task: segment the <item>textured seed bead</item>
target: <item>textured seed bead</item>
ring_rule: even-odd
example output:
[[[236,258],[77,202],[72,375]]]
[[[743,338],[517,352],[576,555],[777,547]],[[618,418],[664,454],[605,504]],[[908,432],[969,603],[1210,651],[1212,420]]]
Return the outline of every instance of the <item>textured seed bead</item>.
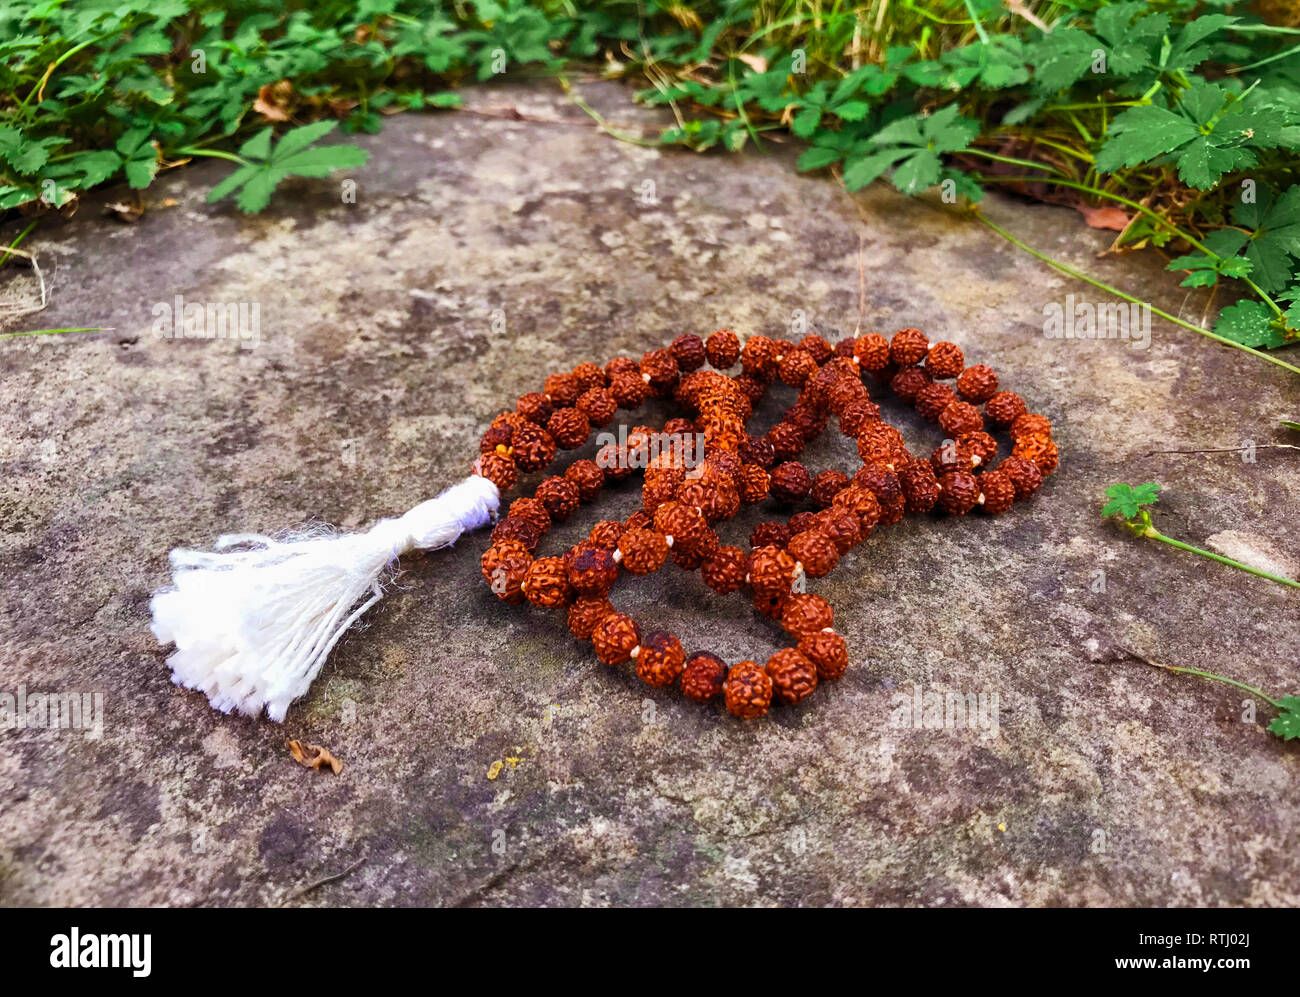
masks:
[[[513,603],[521,602],[523,598],[521,585],[534,559],[521,544],[505,541],[489,546],[481,558],[481,571],[493,592],[501,600]]]
[[[633,528],[624,532],[618,541],[618,548],[622,557],[622,567],[629,573],[635,575],[649,574],[659,569],[667,559],[668,547],[665,536],[657,531],[640,528]]]
[[[548,376],[545,380],[543,391],[553,404],[562,407],[570,406],[574,404],[581,392],[581,384],[578,378],[570,373],[557,373]]]
[[[643,479],[642,492],[643,510],[652,515],[664,504],[674,499],[681,480],[681,471],[675,475],[666,471],[656,473],[647,472]]]
[[[509,491],[516,483],[518,479],[518,471],[514,461],[509,457],[496,453],[481,454],[473,464],[473,473],[490,481],[497,487],[502,494]]]
[[[918,329],[909,328],[898,331],[892,338],[890,345],[890,353],[892,362],[901,367],[919,364],[925,356],[929,348],[928,337]]]
[[[746,504],[754,504],[766,498],[770,492],[770,477],[767,471],[757,464],[747,463],[742,466],[742,482],[739,494],[741,501]]]
[[[545,505],[535,497],[522,497],[517,499],[509,506],[508,517],[513,517],[525,520],[536,526],[543,533],[551,527],[551,516]]]
[[[961,349],[952,343],[944,341],[934,345],[929,351],[925,359],[925,368],[933,378],[946,379],[955,378],[963,372],[964,366],[964,358]]]
[[[741,350],[740,359],[744,373],[763,383],[769,382],[776,376],[778,363],[776,358],[778,353],[776,342],[766,336],[756,335],[748,339]]]
[[[616,612],[603,618],[594,628],[591,637],[594,649],[599,659],[607,664],[616,665],[627,661],[631,658],[633,650],[640,644],[640,632],[636,623],[628,616]]]
[[[602,520],[594,525],[589,532],[588,537],[589,542],[595,545],[611,551],[616,548],[622,535],[628,528],[625,524],[615,520]]]
[[[940,480],[941,490],[938,503],[943,510],[951,514],[963,515],[973,509],[977,503],[979,492],[979,485],[974,475],[963,471],[947,473]]]
[[[614,608],[607,598],[601,597],[579,597],[572,602],[567,611],[567,624],[572,634],[581,639],[590,639],[596,626],[601,620],[615,612]]]
[[[1014,485],[1017,500],[1022,500],[1030,496],[1041,486],[1043,478],[1042,472],[1036,464],[1022,457],[1012,455],[1004,459],[998,464],[996,469],[1007,473]]]
[[[584,393],[593,389],[602,388],[606,382],[605,373],[599,365],[591,362],[583,362],[573,369],[572,375],[578,383],[579,392]]]
[[[656,529],[667,537],[672,536],[674,547],[688,552],[705,539],[705,535],[711,532],[703,515],[697,510],[674,500],[666,502],[657,509],[654,515],[654,524]]]
[[[575,462],[566,469],[563,476],[577,488],[580,500],[584,502],[594,501],[600,494],[605,482],[605,475],[593,460],[584,459]]]
[[[654,393],[661,395],[669,393],[676,386],[679,376],[679,371],[677,363],[671,352],[665,349],[648,351],[642,358],[640,371]]]
[[[846,488],[836,495],[832,507],[840,507],[854,516],[858,520],[861,536],[864,540],[881,519],[882,508],[874,493],[855,484]]]
[[[798,387],[804,384],[807,380],[817,369],[816,362],[808,352],[799,348],[795,348],[782,356],[778,366],[779,377],[785,384],[794,387]]]
[[[578,509],[580,504],[580,494],[577,485],[563,477],[553,476],[541,481],[535,492],[535,496],[546,508],[553,520],[562,521]]]
[[[890,465],[875,462],[864,465],[855,475],[854,483],[857,487],[866,490],[875,496],[880,508],[879,524],[890,525],[900,520],[905,513],[906,504],[899,477]],[[898,465],[903,466],[905,460]]]
[[[708,652],[696,652],[687,659],[680,680],[682,692],[690,700],[701,703],[707,702],[723,692],[727,671],[725,663],[717,656]]]
[[[1035,436],[1051,436],[1051,421],[1044,416],[1036,414],[1025,413],[1019,416],[1010,424],[1009,435],[1013,441],[1019,441],[1022,437]]]
[[[808,657],[795,648],[786,648],[775,653],[769,659],[765,670],[772,682],[773,696],[778,702],[792,705],[804,699],[815,690],[818,680],[818,674],[815,666]]]
[[[813,480],[809,495],[815,505],[820,509],[829,508],[836,494],[850,483],[849,477],[841,471],[834,469],[826,469],[819,473]]]
[[[788,461],[775,467],[771,473],[770,488],[772,498],[781,502],[793,504],[801,501],[807,497],[812,487],[812,478],[805,466],[797,461]]]
[[[904,493],[906,510],[914,514],[929,512],[937,502],[940,492],[937,477],[929,463],[913,459],[898,470],[901,487]]]
[[[711,557],[704,561],[701,567],[702,578],[709,588],[721,594],[726,594],[737,591],[745,586],[745,579],[749,571],[749,555],[740,548],[733,546],[721,546]]]
[[[517,517],[508,517],[499,522],[492,531],[491,536],[493,542],[513,541],[518,543],[531,553],[536,547],[542,535],[542,531],[532,522]]]
[[[852,549],[862,539],[862,530],[857,516],[841,508],[833,506],[817,514],[816,528],[829,538],[841,555]]]
[[[945,474],[955,471],[973,471],[976,466],[976,455],[968,448],[951,440],[947,440],[933,451],[930,458],[930,464],[936,476],[941,477]]]
[[[788,521],[791,537],[796,535],[815,526],[816,518],[816,512],[809,510],[803,510],[792,515]]]
[[[839,552],[830,539],[817,530],[807,530],[793,536],[787,549],[788,553],[803,566],[804,572],[810,577],[816,578],[828,575],[839,563]]]
[[[914,402],[914,407],[921,416],[931,422],[936,422],[947,407],[958,399],[949,385],[932,382],[917,392]]]
[[[868,423],[880,421],[880,409],[875,403],[868,401],[853,401],[840,410],[838,417],[840,431],[846,436],[855,440]]]
[[[626,356],[619,356],[612,359],[606,364],[604,371],[607,382],[611,382],[616,375],[631,373],[639,375],[639,365],[636,360]]]
[[[750,560],[750,585],[756,595],[765,597],[779,596],[783,598],[789,595],[795,576],[795,559],[783,549],[773,546],[766,546],[754,550]]]
[[[1021,415],[1026,414],[1027,410],[1024,402],[1019,395],[1009,391],[999,391],[987,400],[985,404],[985,413],[996,426],[1009,426]]]
[[[619,407],[628,410],[634,410],[640,407],[645,401],[649,394],[649,389],[647,384],[638,373],[619,373],[611,377],[609,388]]]
[[[907,367],[898,371],[889,382],[890,390],[901,400],[910,404],[916,400],[921,391],[933,383],[930,375],[920,367]]]
[[[1003,471],[991,470],[980,475],[978,479],[982,497],[980,506],[985,513],[1000,514],[1011,508],[1015,498],[1015,488],[1009,474]]]
[[[796,648],[813,663],[821,680],[835,681],[842,677],[848,666],[848,657],[846,644],[841,636],[834,632],[819,632],[803,635]]]
[[[792,537],[792,533],[788,524],[775,521],[764,521],[755,526],[749,537],[750,546],[755,549],[767,546],[786,547]]]
[[[502,450],[508,450],[513,438],[513,429],[505,426],[490,427],[485,433],[480,442],[480,454],[498,452],[498,447]]]
[[[650,634],[642,643],[636,657],[636,668],[638,676],[649,685],[656,687],[665,687],[675,683],[684,670],[685,654],[679,639],[675,636],[666,632],[661,631]]]
[[[725,698],[727,711],[743,719],[754,719],[766,713],[771,702],[773,689],[771,680],[762,667],[752,660],[745,660],[731,667],[725,681]]]
[[[853,354],[857,357],[862,370],[873,371],[882,370],[889,366],[891,361],[891,349],[889,341],[883,336],[875,333],[871,333],[858,338],[852,345]]]
[[[576,555],[568,564],[568,581],[573,590],[580,595],[591,597],[605,595],[616,581],[618,573],[618,564],[612,552],[598,547],[589,547]]]
[[[995,439],[987,433],[982,431],[973,431],[959,436],[955,441],[957,445],[966,449],[978,459],[975,463],[979,466],[988,466],[997,453],[998,445]]]
[[[903,436],[896,428],[883,422],[868,424],[857,440],[859,457],[866,463],[875,462],[888,463],[908,453]]]
[[[517,400],[516,413],[525,419],[540,426],[545,426],[554,410],[551,402],[544,393],[537,392],[531,392],[523,395]]]
[[[821,336],[814,334],[808,334],[801,338],[798,345],[812,356],[816,365],[821,366],[831,359],[833,351],[829,343]]]
[[[970,403],[962,401],[954,401],[944,408],[938,419],[940,427],[950,436],[955,438],[967,433],[977,432],[983,429],[984,421],[979,409]]]
[[[957,381],[957,389],[962,398],[976,404],[988,401],[998,390],[998,379],[996,373],[988,365],[978,364],[964,369]]]
[[[654,524],[654,517],[645,511],[639,509],[631,514],[623,525],[628,529],[650,529]]]
[[[698,508],[709,522],[730,519],[739,510],[740,500],[734,487],[726,479],[704,480],[684,480],[677,490],[674,497],[688,507]]]
[[[544,608],[558,608],[566,604],[572,595],[572,591],[563,559],[559,557],[546,557],[535,560],[529,568],[522,583],[522,591],[531,604]]]
[[[833,610],[829,603],[820,595],[809,593],[793,594],[782,609],[781,625],[786,632],[797,638],[829,628],[833,623]]]
[[[531,472],[539,471],[550,465],[556,456],[556,443],[546,430],[532,423],[526,423],[515,430],[512,447],[514,461],[520,470]]]
[[[1057,467],[1059,463],[1059,454],[1057,446],[1047,435],[1030,435],[1016,441],[1012,455],[1029,460],[1036,465],[1044,476],[1050,475]]]
[[[717,370],[727,370],[734,366],[740,357],[741,348],[739,340],[735,333],[728,330],[719,330],[709,335],[705,342],[705,350],[709,364]]]
[[[577,399],[576,406],[587,418],[592,427],[603,427],[609,424],[617,413],[618,403],[614,396],[607,388],[600,387],[587,390]]]
[[[770,429],[764,438],[770,445],[777,461],[790,461],[801,452],[805,444],[802,434],[797,427],[787,422],[781,421]]]
[[[693,334],[684,334],[674,339],[669,348],[680,370],[687,373],[697,370],[705,364],[707,358],[704,341],[697,335]]]

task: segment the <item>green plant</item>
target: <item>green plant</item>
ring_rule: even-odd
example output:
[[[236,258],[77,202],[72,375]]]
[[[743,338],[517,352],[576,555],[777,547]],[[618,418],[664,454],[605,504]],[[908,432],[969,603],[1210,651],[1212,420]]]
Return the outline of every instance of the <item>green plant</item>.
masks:
[[[1125,484],[1119,484],[1108,487],[1105,493],[1109,500],[1102,509],[1102,516],[1118,515],[1124,521],[1124,525],[1137,536],[1156,540],[1179,549],[1190,552],[1269,580],[1292,587],[1300,588],[1300,581],[1273,574],[1212,552],[1174,539],[1160,532],[1153,524],[1147,506],[1156,504],[1161,486],[1156,483],[1146,483],[1135,487]]]
[[[126,0],[113,4],[12,0],[0,13],[0,207],[64,207],[90,187],[121,179],[142,190],[162,171],[198,155],[235,160],[239,207],[257,211],[279,177],[292,174],[283,145],[311,155],[297,163],[318,176],[340,152],[313,152],[295,131],[318,118],[340,118],[344,132],[375,132],[389,112],[456,106],[456,84],[530,66],[552,73],[570,61],[598,62],[607,73],[649,82],[642,98],[673,107],[678,122],[658,139],[696,149],[739,149],[783,130],[808,143],[800,169],[838,168],[852,189],[883,177],[911,195],[934,189],[973,204],[994,184],[1083,206],[1114,205],[1128,218],[1113,248],[1175,251],[1169,267],[1186,273],[1185,283],[1228,298],[1212,329],[1177,317],[1177,324],[1300,373],[1300,368],[1267,353],[1300,339],[1300,28],[1266,22],[1250,9],[1220,0],[1023,0],[874,0],[828,5],[818,0],[539,0],[335,0],[328,5],[276,0]],[[238,151],[270,124],[286,131],[263,157]],[[600,124],[619,139],[644,141]]]
[[[1278,716],[1271,721],[1267,729],[1285,742],[1300,737],[1300,696],[1292,695],[1275,698],[1255,687],[1231,678],[1213,672],[1187,667],[1167,665],[1153,661],[1132,651],[1127,651],[1129,655],[1146,664],[1176,674],[1187,674],[1223,683],[1242,690],[1266,702],[1278,711]]]

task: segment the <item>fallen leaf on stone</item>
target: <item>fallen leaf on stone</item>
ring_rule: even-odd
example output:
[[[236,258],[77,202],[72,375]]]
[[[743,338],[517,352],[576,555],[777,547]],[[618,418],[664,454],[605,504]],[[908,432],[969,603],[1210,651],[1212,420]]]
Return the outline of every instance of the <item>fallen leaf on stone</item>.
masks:
[[[130,223],[134,223],[138,221],[144,212],[144,207],[142,203],[110,202],[105,205],[105,211],[122,221]]]
[[[286,742],[294,760],[308,768],[319,771],[322,767],[327,766],[337,775],[343,770],[343,763],[324,747],[312,743],[304,744],[297,740],[290,739]]]
[[[1123,210],[1112,206],[1094,207],[1084,204],[1076,204],[1076,208],[1084,218],[1087,225],[1094,228],[1118,231],[1122,231],[1128,226],[1130,218]]]
[[[260,114],[268,121],[283,122],[290,120],[287,110],[291,105],[293,97],[293,85],[287,80],[282,80],[275,83],[263,85],[259,90],[258,96],[253,105],[253,110]]]

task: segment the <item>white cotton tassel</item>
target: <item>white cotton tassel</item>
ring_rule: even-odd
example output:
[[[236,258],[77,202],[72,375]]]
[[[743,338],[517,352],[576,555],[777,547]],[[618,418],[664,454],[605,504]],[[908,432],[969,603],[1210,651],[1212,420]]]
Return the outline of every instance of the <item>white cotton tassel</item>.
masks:
[[[384,519],[364,533],[327,534],[308,531],[277,540],[252,533],[220,536],[213,552],[172,550],[173,587],[156,592],[151,602],[153,632],[162,644],[175,643],[176,651],[168,657],[174,683],[203,692],[216,709],[256,716],[265,708],[272,721],[282,722],[291,703],[305,693],[343,632],[383,596],[379,575],[396,557],[415,548],[432,549],[451,545],[462,533],[490,523],[500,504],[498,488],[485,477],[473,475],[396,519]]]

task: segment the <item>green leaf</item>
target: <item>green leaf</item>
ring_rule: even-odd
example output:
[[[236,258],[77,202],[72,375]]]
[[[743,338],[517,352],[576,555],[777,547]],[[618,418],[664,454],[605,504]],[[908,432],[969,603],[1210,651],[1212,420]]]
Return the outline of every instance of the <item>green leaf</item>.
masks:
[[[889,167],[912,151],[906,148],[897,148],[855,159],[847,164],[844,173],[845,187],[852,192],[869,184],[881,176]]]
[[[1273,313],[1260,301],[1246,299],[1224,309],[1220,312],[1213,331],[1217,334],[1240,344],[1252,347],[1275,348],[1283,345],[1286,341],[1284,334],[1273,322]]]
[[[1130,109],[1117,116],[1112,124],[1108,139],[1096,158],[1097,171],[1109,173],[1123,167],[1132,167],[1177,149],[1201,135],[1198,128],[1186,118],[1158,106],[1145,106]]]
[[[1300,737],[1300,697],[1292,696],[1287,696],[1279,699],[1280,713],[1269,725],[1268,730],[1286,741]]]
[[[274,128],[266,127],[242,144],[239,148],[239,156],[251,159],[264,160],[269,159]]]
[[[917,151],[898,165],[892,176],[892,182],[899,191],[908,194],[914,194],[927,189],[936,184],[940,180],[941,163],[938,155],[927,149]]]
[[[1119,514],[1131,520],[1137,517],[1142,506],[1157,503],[1160,485],[1153,482],[1140,485],[1135,488],[1126,484],[1119,484],[1108,487],[1105,492],[1106,496],[1111,499],[1102,509],[1102,516]]]
[[[797,162],[797,168],[801,171],[808,171],[828,166],[843,158],[843,154],[834,148],[813,146],[806,150],[799,158]]]
[[[1245,247],[1244,254],[1252,263],[1252,279],[1266,292],[1280,290],[1290,282],[1293,269],[1292,258],[1300,260],[1300,183],[1290,187],[1279,196],[1270,188],[1258,188],[1254,203],[1240,203],[1233,209],[1232,218],[1237,224],[1253,230]]]
[[[811,136],[820,122],[822,110],[818,105],[806,108],[795,116],[791,124],[791,130],[797,137],[806,138]]]

